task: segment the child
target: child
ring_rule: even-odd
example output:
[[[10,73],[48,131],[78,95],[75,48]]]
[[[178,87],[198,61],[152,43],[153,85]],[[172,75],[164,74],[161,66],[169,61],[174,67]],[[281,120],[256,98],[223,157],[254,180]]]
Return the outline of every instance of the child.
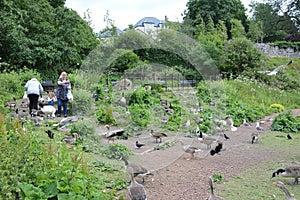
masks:
[[[54,92],[50,91],[48,94],[47,101],[48,99],[48,105],[54,106],[55,94]]]

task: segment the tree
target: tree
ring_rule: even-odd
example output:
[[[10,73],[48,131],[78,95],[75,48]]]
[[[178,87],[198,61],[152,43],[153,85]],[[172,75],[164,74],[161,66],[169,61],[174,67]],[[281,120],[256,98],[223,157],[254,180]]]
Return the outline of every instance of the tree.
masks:
[[[236,19],[240,20],[246,31],[248,30],[247,18],[245,14],[246,10],[244,6],[240,0],[213,0],[209,1],[205,0],[189,0],[187,4],[187,9],[184,13],[184,22],[190,23],[192,27],[196,27],[200,23],[198,15],[202,17],[206,25],[210,17],[216,25],[220,19],[225,22],[227,29],[229,38],[231,38],[230,30],[231,28],[231,20]]]
[[[37,69],[42,74],[44,78],[52,79],[56,78],[58,70],[72,71],[81,61],[98,43],[92,30],[84,20],[74,11],[62,6],[63,0],[50,1],[46,0],[42,0],[38,1],[34,0],[21,1],[5,0],[0,3],[1,14],[0,17],[0,36],[1,40],[0,47],[0,56],[4,62],[10,64],[5,70],[11,70],[25,66],[31,69]]]
[[[231,26],[232,24],[231,28],[230,33],[231,31],[231,37],[234,38],[241,37],[245,37],[245,31],[243,26],[240,21],[236,19],[232,19],[231,22]]]

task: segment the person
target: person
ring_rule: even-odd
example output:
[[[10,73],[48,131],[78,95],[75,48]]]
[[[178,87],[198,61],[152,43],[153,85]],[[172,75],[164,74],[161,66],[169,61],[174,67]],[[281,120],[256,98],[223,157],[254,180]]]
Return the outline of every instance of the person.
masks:
[[[38,110],[38,100],[40,95],[42,95],[43,89],[43,88],[40,82],[34,77],[31,80],[27,81],[26,86],[25,84],[25,89],[26,89],[29,100],[29,109],[30,115],[33,109]]]
[[[51,90],[48,94],[47,101],[48,101],[48,105],[54,106],[55,97],[55,93],[52,91]]]
[[[71,90],[71,86],[70,82],[67,78],[67,74],[66,72],[62,72],[59,78],[58,77],[57,86],[56,94],[58,106],[57,115],[59,118],[61,115],[62,108],[63,106],[64,116],[65,117],[67,117],[67,106],[68,100],[67,96],[68,90]]]

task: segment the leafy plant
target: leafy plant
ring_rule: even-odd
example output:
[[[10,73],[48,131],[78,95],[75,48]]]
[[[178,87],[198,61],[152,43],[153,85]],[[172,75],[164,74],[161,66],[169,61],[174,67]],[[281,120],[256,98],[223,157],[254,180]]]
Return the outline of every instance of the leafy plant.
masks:
[[[300,118],[294,117],[291,111],[288,111],[288,112],[281,114],[280,114],[277,116],[275,118],[270,128],[271,130],[276,131],[280,131],[288,133],[289,132],[298,132],[300,129]]]
[[[132,151],[125,146],[121,144],[113,143],[115,144],[111,144],[103,148],[102,153],[105,156],[110,159],[120,159],[123,155],[123,157],[127,158],[131,155],[133,154]]]
[[[76,89],[72,91],[74,97],[74,101],[71,104],[71,110],[72,114],[83,115],[88,114],[91,112],[92,100],[92,95],[89,91],[82,89]]]
[[[271,104],[270,107],[272,109],[276,111],[274,112],[279,112],[284,111],[284,106],[280,104]]]
[[[224,178],[223,177],[221,174],[213,174],[212,178],[214,182],[219,182],[223,181]]]

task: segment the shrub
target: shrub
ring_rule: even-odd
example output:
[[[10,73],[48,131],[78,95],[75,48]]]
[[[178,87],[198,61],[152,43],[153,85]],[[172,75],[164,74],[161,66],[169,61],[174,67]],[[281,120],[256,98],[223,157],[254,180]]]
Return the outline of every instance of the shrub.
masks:
[[[112,107],[111,106],[106,104],[103,104],[99,106],[97,112],[96,110],[97,122],[100,124],[116,124],[116,120],[114,119],[112,111]]]
[[[270,128],[273,131],[280,131],[288,133],[289,132],[296,132],[300,130],[300,118],[294,117],[291,111],[288,111],[288,112],[281,114],[280,114],[277,116],[275,118]]]
[[[120,159],[122,156],[128,159],[130,155],[133,155],[133,152],[125,146],[121,144],[115,143],[110,145],[109,145],[103,148],[102,153],[105,156],[110,159]]]
[[[71,110],[72,114],[83,115],[88,114],[91,112],[92,100],[92,95],[89,91],[82,89],[74,89],[76,90],[72,90],[74,100],[73,101],[71,104]]]
[[[280,104],[271,104],[270,107],[272,109],[276,112],[279,112],[284,111],[284,106]]]

